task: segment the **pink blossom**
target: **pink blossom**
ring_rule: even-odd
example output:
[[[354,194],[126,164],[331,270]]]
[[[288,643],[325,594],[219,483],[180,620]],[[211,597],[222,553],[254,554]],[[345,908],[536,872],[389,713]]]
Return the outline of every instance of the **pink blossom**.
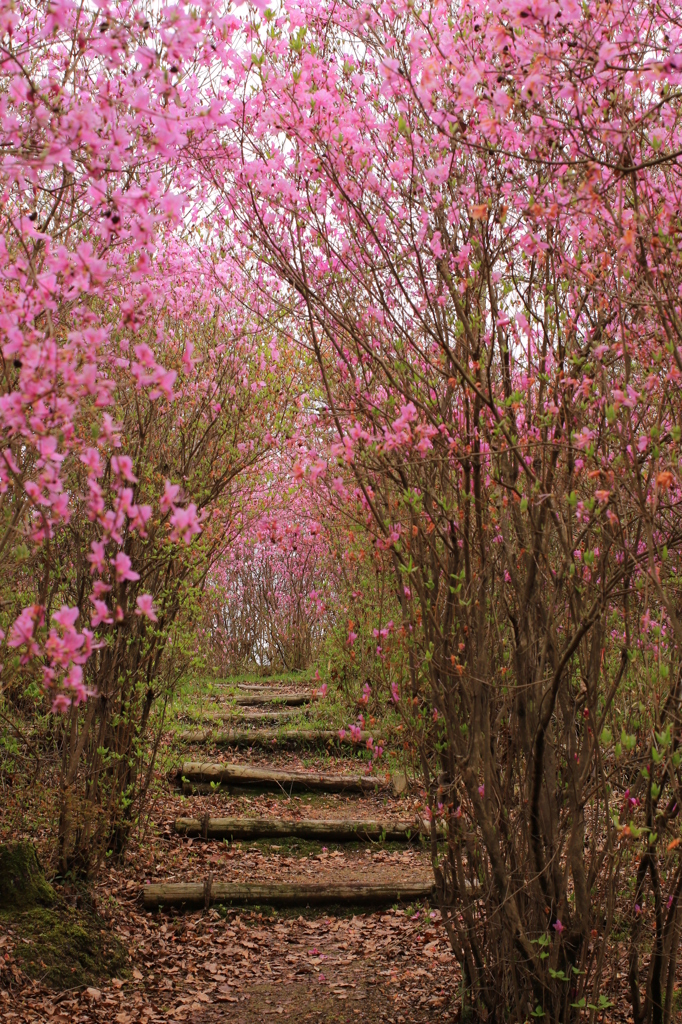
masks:
[[[106,565],[105,546],[104,542],[100,541],[91,541],[91,553],[86,556],[88,561],[91,562],[91,573],[100,572],[104,571]]]
[[[73,628],[79,616],[79,611],[78,607],[70,608],[64,604],[59,611],[53,614],[52,618],[65,629],[69,630]]]
[[[173,529],[171,533],[171,540],[177,541],[181,536],[186,545],[190,543],[194,535],[202,532],[197,515],[196,504],[190,503],[185,509],[181,508],[176,508],[170,518],[170,522]]]
[[[121,476],[126,480],[133,483],[139,482],[133,472],[133,466],[132,459],[128,456],[122,455],[120,456],[112,456],[111,462],[112,470],[115,476]]]
[[[33,605],[23,609],[11,627],[7,643],[9,647],[14,648],[26,645],[26,652],[22,659],[22,665],[39,652],[39,648],[33,637],[35,626],[42,624],[44,613],[42,607],[38,605]]]
[[[70,707],[72,702],[71,698],[64,693],[59,693],[54,697],[51,708],[53,713],[65,713]]]
[[[90,599],[94,606],[94,611],[91,616],[91,624],[94,628],[101,624],[110,624],[114,622],[106,602],[92,596]]]
[[[174,507],[178,499],[180,493],[180,489],[179,485],[172,484],[169,480],[165,480],[164,487],[164,492],[160,500],[160,507],[162,512],[165,512]]]
[[[137,606],[136,615],[142,615],[154,622],[158,621],[158,620],[153,607],[153,597],[149,594],[142,594],[137,596],[136,601]]]
[[[128,555],[120,550],[115,557],[110,560],[110,564],[114,567],[116,575],[117,582],[130,581],[135,581],[140,579],[139,574],[132,570],[131,566],[132,564]]]

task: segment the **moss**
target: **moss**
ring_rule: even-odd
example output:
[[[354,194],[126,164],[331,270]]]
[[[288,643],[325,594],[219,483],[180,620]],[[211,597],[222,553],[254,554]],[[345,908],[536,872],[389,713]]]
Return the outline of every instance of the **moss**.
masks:
[[[77,910],[66,903],[46,880],[33,846],[25,842],[0,846],[0,924],[10,929],[17,938],[14,951],[20,967],[28,975],[60,989],[91,985],[124,971],[128,953],[122,943],[107,931],[103,921],[94,911]]]
[[[30,842],[18,842],[0,846],[0,910],[12,908],[21,909],[39,904],[49,906],[54,904],[57,900],[56,894],[45,878],[34,847]]]
[[[118,939],[106,931],[101,920],[94,914],[86,914],[64,904],[59,904],[51,908],[36,906],[17,914],[0,910],[0,923],[8,925],[21,941],[16,943],[14,951],[20,966],[26,974],[58,989],[95,985],[104,979],[124,973],[127,956],[126,949]]]

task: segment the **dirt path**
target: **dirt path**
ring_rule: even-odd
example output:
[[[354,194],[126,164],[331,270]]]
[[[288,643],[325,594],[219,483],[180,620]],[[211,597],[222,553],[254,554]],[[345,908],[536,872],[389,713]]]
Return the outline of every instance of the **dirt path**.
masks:
[[[148,913],[141,907],[141,888],[146,882],[202,882],[210,873],[221,882],[405,883],[433,880],[428,855],[419,842],[323,844],[294,838],[237,843],[179,836],[172,827],[176,817],[276,817],[281,820],[337,818],[412,820],[419,826],[418,804],[407,796],[396,800],[388,790],[361,795],[248,792],[185,796],[170,780],[159,775],[147,826],[133,840],[124,868],[106,871],[97,886],[97,908],[130,952],[129,975],[98,989],[51,994],[37,985],[12,1006],[0,1005],[0,1020],[22,1021],[110,1022],[132,1024],[156,1021],[250,1024],[270,1020],[318,1023],[372,1021],[402,1023],[457,1020],[458,967],[446,940],[438,912],[426,904],[362,911],[352,908],[325,907],[284,910],[213,907],[203,911]],[[219,761],[280,768],[358,774],[365,765],[346,749],[308,751],[217,748],[185,744],[180,759]],[[211,701],[209,716],[229,715],[235,689],[226,687]],[[241,720],[240,728],[259,728],[263,719]],[[297,712],[296,722],[305,722],[306,707]]]

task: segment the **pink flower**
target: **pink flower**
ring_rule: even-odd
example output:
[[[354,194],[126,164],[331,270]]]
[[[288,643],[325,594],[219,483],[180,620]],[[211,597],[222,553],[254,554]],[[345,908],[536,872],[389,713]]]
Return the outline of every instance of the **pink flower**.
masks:
[[[482,785],[478,787],[478,794],[482,799],[485,795],[485,787],[486,786]]]
[[[23,610],[12,625],[7,643],[9,647],[15,648],[26,645],[26,652],[21,658],[21,664],[23,665],[40,652],[40,647],[33,638],[34,629],[36,625],[41,626],[44,620],[44,609],[39,605],[32,605]]]
[[[391,683],[391,697],[394,703],[398,703],[400,699],[400,696],[397,684],[395,681]]]
[[[564,927],[561,921],[562,920],[557,919],[554,923],[553,926],[554,930],[558,933],[561,933],[564,929]]]
[[[326,470],[326,465],[322,459],[317,459],[310,467],[309,476],[312,483],[315,483],[320,476],[324,477]]]
[[[124,552],[119,551],[114,559],[110,560],[115,570],[117,582],[122,582],[127,580],[131,581],[135,581],[140,578],[138,573],[134,572],[131,568],[131,560]]]
[[[149,594],[141,594],[136,599],[137,608],[136,615],[145,616],[151,621],[156,622],[158,620],[153,607],[153,597]]]
[[[344,739],[346,735],[346,731],[343,727],[338,730],[338,735],[341,741]]]
[[[191,542],[193,535],[201,533],[201,527],[198,520],[196,506],[194,503],[190,503],[186,509],[176,508],[173,513],[170,520],[173,529],[171,533],[171,539],[176,542],[181,536],[186,545]]]
[[[164,493],[160,500],[160,507],[162,512],[165,512],[174,507],[178,499],[180,493],[180,489],[179,485],[172,484],[169,480],[166,480],[164,486]]]
[[[99,453],[97,449],[90,447],[80,456],[80,461],[85,464],[88,468],[96,477],[100,477],[102,474],[102,467]]]
[[[53,713],[65,713],[71,705],[71,699],[64,693],[60,693],[54,698],[51,709]]]
[[[101,624],[110,624],[114,622],[106,602],[91,596],[90,599],[94,606],[95,610],[91,616],[91,624],[94,628]]]
[[[91,565],[91,573],[99,572],[103,572],[106,564],[105,557],[105,543],[101,541],[92,541],[90,546],[92,553],[86,556]]]
[[[112,471],[116,477],[120,476],[129,482],[134,483],[138,481],[133,472],[133,463],[129,456],[121,455],[123,456],[113,456],[111,460]]]
[[[79,615],[79,610],[77,607],[73,608],[63,605],[59,611],[53,614],[52,618],[65,629],[69,630],[73,628]]]
[[[64,686],[74,691],[73,703],[77,705],[84,701],[88,697],[88,692],[83,682],[83,677],[82,668],[76,664],[72,664],[67,675],[64,679]]]

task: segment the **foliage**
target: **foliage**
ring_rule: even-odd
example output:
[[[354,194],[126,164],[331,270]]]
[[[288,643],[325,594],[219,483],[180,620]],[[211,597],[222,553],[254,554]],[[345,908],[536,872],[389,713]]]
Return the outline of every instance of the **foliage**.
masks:
[[[141,806],[167,699],[197,650],[190,631],[208,578],[200,645],[219,665],[303,667],[321,648],[351,698],[396,705],[421,768],[433,822],[433,861],[443,918],[464,974],[465,999],[478,1019],[567,1022],[606,1009],[601,987],[618,892],[632,878],[629,986],[635,1024],[670,1024],[682,917],[680,697],[682,677],[680,473],[682,344],[680,26],[672,3],[576,3],[327,3],[289,2],[232,13],[207,3],[154,10],[137,2],[101,13],[59,2],[2,9],[3,217],[0,423],[10,440],[0,459],[0,551],[12,550],[0,608],[5,632],[3,683],[18,709],[31,679],[65,712],[60,839],[62,860],[89,864],[91,848],[122,850],[134,802]],[[435,827],[445,819],[448,855],[440,856]]]

